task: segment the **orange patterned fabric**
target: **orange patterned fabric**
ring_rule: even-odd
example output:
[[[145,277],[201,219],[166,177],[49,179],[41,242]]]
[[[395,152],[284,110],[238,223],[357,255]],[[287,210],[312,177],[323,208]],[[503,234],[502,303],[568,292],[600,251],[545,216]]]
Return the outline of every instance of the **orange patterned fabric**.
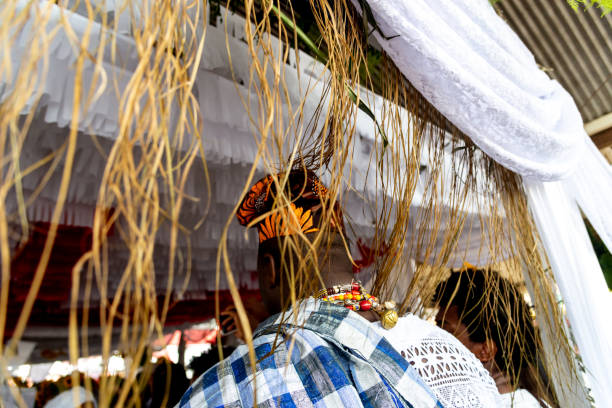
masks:
[[[319,231],[320,205],[322,200],[326,199],[328,195],[328,190],[313,172],[297,170],[289,174],[286,192],[292,201],[289,208],[281,209],[273,208],[276,190],[273,178],[269,175],[258,181],[245,196],[236,214],[237,218],[241,225],[248,226],[253,220],[267,213],[267,216],[257,223],[260,243],[275,237],[291,235],[300,232],[307,233]],[[337,202],[333,208],[335,213],[331,223],[332,228],[343,229],[341,211]],[[293,212],[292,217],[287,211]]]
[[[258,216],[257,202],[267,200],[269,195],[270,189],[273,181],[271,176],[268,175],[256,183],[247,194],[239,208],[237,214],[238,221],[244,226],[248,225],[252,220]]]
[[[268,239],[279,236],[285,236],[297,233],[301,231],[305,233],[315,232],[320,230],[313,225],[313,218],[311,210],[305,210],[301,207],[296,207],[295,204],[291,203],[290,208],[296,217],[291,217],[288,213],[284,218],[277,212],[273,213],[268,217],[265,218],[263,222],[259,224],[259,241],[262,242]]]

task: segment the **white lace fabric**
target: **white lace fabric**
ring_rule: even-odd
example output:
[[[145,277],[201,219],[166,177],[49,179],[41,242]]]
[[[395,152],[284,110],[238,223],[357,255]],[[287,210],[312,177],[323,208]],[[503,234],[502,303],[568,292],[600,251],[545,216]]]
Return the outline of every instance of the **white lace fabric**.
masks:
[[[580,114],[571,96],[560,84],[540,70],[532,54],[507,24],[498,16],[487,0],[367,0],[378,28],[373,35],[403,74],[441,113],[473,140],[481,149],[498,162],[516,173],[538,180],[553,180],[565,177],[574,170],[582,157],[586,136]],[[353,0],[353,4],[360,10],[360,1]]]
[[[481,363],[471,352],[452,335],[436,326],[413,315],[407,315],[400,318],[396,326],[389,330],[385,330],[376,322],[375,326],[401,355],[406,358],[424,381],[430,387],[444,407],[451,408],[486,408],[502,406],[500,395],[493,380]]]

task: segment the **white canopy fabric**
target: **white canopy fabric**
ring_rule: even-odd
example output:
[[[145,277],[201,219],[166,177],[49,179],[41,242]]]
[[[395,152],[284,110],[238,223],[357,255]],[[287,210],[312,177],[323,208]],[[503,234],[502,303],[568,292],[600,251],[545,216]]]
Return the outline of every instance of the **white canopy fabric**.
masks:
[[[556,280],[564,300],[573,335],[579,347],[581,357],[587,370],[587,383],[590,387],[597,407],[605,407],[612,406],[612,392],[609,381],[610,355],[612,348],[612,329],[609,314],[612,309],[612,304],[604,277],[592,246],[577,204],[568,194],[562,182],[541,183],[537,182],[527,182],[526,186],[530,206],[552,268]]]
[[[586,365],[597,406],[605,407],[612,406],[612,389],[604,384],[612,370],[612,358],[609,353],[612,337],[605,314],[610,310],[606,286],[578,209],[578,204],[608,247],[612,249],[612,175],[609,166],[585,133],[580,115],[571,96],[556,82],[539,69],[531,53],[512,30],[495,12],[487,0],[367,0],[369,7],[378,29],[373,35],[409,81],[442,113],[488,155],[504,166],[521,175],[528,181],[528,198],[547,255],[568,309],[570,322],[577,333],[576,339]],[[353,0],[354,5],[361,9],[359,1]],[[545,182],[564,179],[554,183]]]
[[[580,208],[608,249],[612,252],[612,167],[593,143],[589,139],[583,160],[572,176],[561,181],[568,196],[573,197]]]
[[[368,0],[369,5],[379,30],[374,33],[381,46],[411,83],[447,118],[474,141],[484,152],[506,167],[519,174],[540,180],[558,179],[572,172],[579,160],[584,149],[584,131],[580,115],[571,96],[555,81],[549,78],[537,65],[532,54],[511,29],[495,12],[487,0]],[[359,9],[360,1],[352,0]]]

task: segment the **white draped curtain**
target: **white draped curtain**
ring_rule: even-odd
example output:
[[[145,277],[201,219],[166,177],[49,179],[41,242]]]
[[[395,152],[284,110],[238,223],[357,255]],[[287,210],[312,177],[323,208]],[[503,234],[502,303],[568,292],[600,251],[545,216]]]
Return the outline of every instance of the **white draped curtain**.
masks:
[[[610,395],[609,379],[610,359],[609,352],[612,348],[612,329],[609,314],[612,309],[612,301],[603,275],[576,202],[568,193],[563,181],[545,183],[532,181],[526,181],[526,188],[530,207],[556,280],[563,297],[572,333],[579,347],[581,357],[587,370],[587,386],[592,389],[592,394],[598,407],[607,407]]]

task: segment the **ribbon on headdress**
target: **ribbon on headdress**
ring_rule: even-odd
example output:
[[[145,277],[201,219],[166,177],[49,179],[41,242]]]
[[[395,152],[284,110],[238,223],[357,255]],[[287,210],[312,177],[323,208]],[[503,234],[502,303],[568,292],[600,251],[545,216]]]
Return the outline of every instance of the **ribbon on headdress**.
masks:
[[[291,235],[298,232],[307,233],[319,231],[321,212],[321,205],[329,196],[329,191],[312,171],[294,170],[289,174],[285,192],[291,201],[289,206],[281,209],[272,211],[277,194],[277,188],[272,176],[268,175],[257,182],[247,193],[238,209],[236,216],[241,225],[246,226],[259,217],[269,212],[269,214],[256,224],[258,229],[260,243],[275,237]],[[339,230],[343,230],[342,215],[339,204],[335,202],[333,209],[334,213],[331,219],[331,227]],[[282,178],[283,174],[279,174],[278,179]],[[294,216],[286,212],[291,211]]]

